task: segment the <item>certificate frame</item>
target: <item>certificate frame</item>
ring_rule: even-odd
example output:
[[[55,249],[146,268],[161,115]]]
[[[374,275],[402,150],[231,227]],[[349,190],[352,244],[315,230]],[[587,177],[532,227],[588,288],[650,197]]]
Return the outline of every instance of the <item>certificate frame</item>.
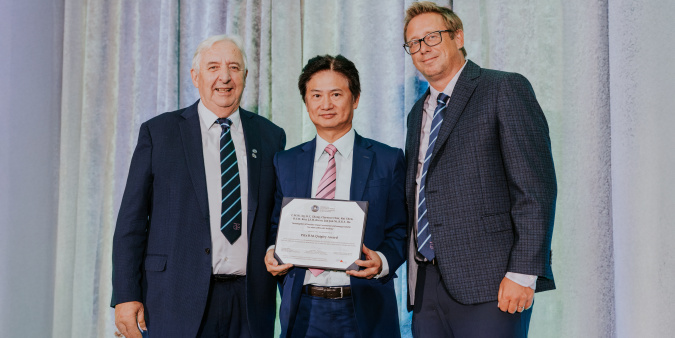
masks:
[[[356,270],[361,268],[353,262],[361,257],[368,211],[368,201],[361,201],[284,197],[276,236],[274,256],[280,264],[290,263],[298,267],[343,271]],[[341,211],[360,210],[363,214],[356,214],[353,218],[342,216]]]

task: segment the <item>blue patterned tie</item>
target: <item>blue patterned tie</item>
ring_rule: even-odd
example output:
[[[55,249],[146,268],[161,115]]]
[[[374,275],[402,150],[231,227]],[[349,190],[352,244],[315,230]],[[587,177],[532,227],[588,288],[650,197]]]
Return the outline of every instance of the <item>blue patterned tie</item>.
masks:
[[[427,213],[427,209],[425,196],[426,176],[429,167],[430,159],[434,149],[434,146],[438,136],[439,130],[443,120],[444,111],[448,102],[449,96],[441,92],[437,99],[437,106],[434,112],[429,138],[428,148],[427,149],[422,171],[422,175],[420,181],[418,209],[417,235],[418,251],[429,261],[433,260],[435,257]]]
[[[230,243],[233,243],[240,237],[242,229],[240,183],[237,158],[230,130],[232,121],[226,118],[220,118],[215,122],[221,125],[222,130],[220,138],[221,178],[222,205],[221,208],[221,231]]]

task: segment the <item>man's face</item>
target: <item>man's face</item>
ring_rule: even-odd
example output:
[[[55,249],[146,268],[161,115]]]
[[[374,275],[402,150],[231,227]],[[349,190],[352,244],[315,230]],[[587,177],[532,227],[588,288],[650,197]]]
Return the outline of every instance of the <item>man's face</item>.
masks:
[[[425,42],[421,42],[421,47],[419,51],[411,55],[414,65],[431,84],[438,84],[447,85],[454,75],[464,65],[464,58],[462,53],[459,49],[464,45],[463,31],[449,33],[445,32],[441,33],[442,37],[442,43],[432,47],[427,46]],[[425,13],[414,17],[408,24],[406,35],[406,41],[424,38],[428,33],[447,29],[441,15],[436,13]],[[451,34],[455,34],[454,39],[451,39]],[[443,90],[444,88],[437,88],[436,89]]]
[[[349,84],[347,78],[340,73],[329,70],[325,70],[316,73],[311,77],[307,84],[307,89],[305,98],[305,102],[310,118],[316,127],[319,135],[325,138],[322,134],[326,132],[334,134],[349,131],[352,125],[353,113],[358,105],[359,97],[354,98],[349,89]]]
[[[244,62],[243,57],[236,45],[228,41],[219,41],[202,53],[199,65],[199,73],[194,69],[190,70],[194,87],[198,88],[201,100],[206,107],[215,114],[220,117],[227,117],[236,110],[239,106],[246,79],[247,72],[244,68]]]

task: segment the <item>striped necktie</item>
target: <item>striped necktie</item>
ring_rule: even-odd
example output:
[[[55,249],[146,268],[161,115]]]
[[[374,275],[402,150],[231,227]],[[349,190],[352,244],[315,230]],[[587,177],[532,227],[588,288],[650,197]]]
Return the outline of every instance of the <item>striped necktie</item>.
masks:
[[[422,171],[422,175],[420,181],[418,209],[417,235],[418,251],[429,261],[433,260],[435,257],[427,213],[427,209],[425,196],[426,176],[429,166],[431,156],[433,152],[435,143],[437,139],[440,127],[442,123],[444,112],[448,102],[449,96],[441,92],[437,99],[437,106],[434,112],[429,138],[428,148],[427,149]]]
[[[222,130],[220,138],[221,194],[222,192],[221,217],[221,231],[230,243],[232,244],[240,237],[242,228],[240,182],[237,158],[231,134],[231,130],[232,120],[225,118],[219,118],[216,122],[221,126]]]
[[[324,174],[318,185],[317,192],[314,198],[323,199],[334,199],[335,195],[336,183],[336,165],[334,156],[337,150],[335,146],[331,144],[328,144],[325,149],[325,150],[329,155],[328,165]],[[315,276],[317,276],[325,270],[319,269],[309,269],[311,273]]]
[[[315,198],[322,199],[334,199],[335,195],[336,181],[336,169],[335,158],[334,156],[337,150],[335,146],[329,143],[324,150],[329,154],[328,166],[318,186],[317,191]]]

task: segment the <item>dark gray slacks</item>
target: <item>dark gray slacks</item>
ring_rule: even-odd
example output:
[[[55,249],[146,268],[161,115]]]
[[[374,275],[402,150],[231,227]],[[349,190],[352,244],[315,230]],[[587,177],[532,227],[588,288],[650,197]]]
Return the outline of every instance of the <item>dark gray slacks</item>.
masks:
[[[226,338],[250,337],[246,308],[246,277],[242,277],[235,280],[222,282],[211,281],[207,303],[197,336],[199,338],[209,338],[213,337]]]
[[[444,337],[451,338],[526,338],[533,307],[520,313],[511,314],[507,312],[503,312],[498,308],[497,301],[471,305],[466,305],[459,303],[452,298],[445,287],[441,278],[440,272],[437,266],[422,263],[419,267],[412,321],[412,332],[414,337],[419,338]]]

